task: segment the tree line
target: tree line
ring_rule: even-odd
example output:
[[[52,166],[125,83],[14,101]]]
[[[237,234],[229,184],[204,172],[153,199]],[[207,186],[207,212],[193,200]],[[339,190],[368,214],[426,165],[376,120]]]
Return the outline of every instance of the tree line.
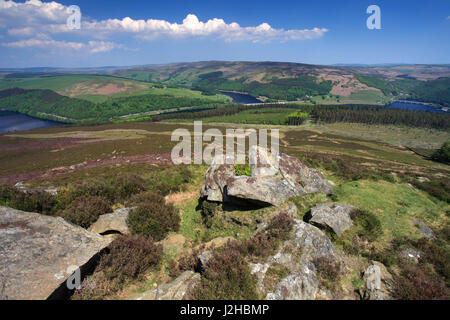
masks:
[[[450,128],[450,114],[428,112],[424,111],[420,111],[369,106],[321,106],[313,109],[310,116],[317,122],[331,123],[340,122],[360,123],[369,124],[380,124],[403,125],[417,127],[423,127],[447,130]]]
[[[51,90],[13,88],[0,91],[0,107],[5,110],[18,112],[32,116],[76,123],[106,122],[116,117],[131,114],[137,114],[155,110],[174,109],[195,106],[201,108],[210,108],[217,107],[220,103],[211,101],[206,99],[186,97],[176,97],[168,95],[162,95],[148,94],[136,96],[113,98],[101,103],[96,103],[85,100],[63,96]]]

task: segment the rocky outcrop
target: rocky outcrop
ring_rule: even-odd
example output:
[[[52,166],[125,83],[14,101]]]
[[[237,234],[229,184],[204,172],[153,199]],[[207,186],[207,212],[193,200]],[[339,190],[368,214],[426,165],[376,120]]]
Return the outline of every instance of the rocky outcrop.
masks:
[[[205,182],[201,190],[201,197],[205,197],[207,201],[224,202],[226,195],[224,195],[225,191],[224,190],[228,179],[235,175],[235,169],[233,164],[226,164],[229,159],[222,155],[220,156],[216,156],[213,160],[205,175]]]
[[[81,270],[88,267],[98,253],[108,245],[112,240],[69,223],[62,219],[39,214],[26,212],[0,206],[0,273],[2,277],[0,287],[1,299],[45,299],[49,297],[58,297],[58,293],[65,291],[65,282],[78,266]]]
[[[315,192],[324,192],[328,194],[332,193],[332,183],[325,178],[320,170],[310,169],[297,159],[286,154],[281,153],[277,155],[270,154],[266,149],[255,146],[252,146],[249,151],[249,159],[251,171],[251,176],[235,176],[235,172],[234,165],[225,163],[226,159],[222,156],[216,157],[207,171],[205,175],[205,182],[201,190],[201,196],[209,201],[224,202],[234,202],[240,204],[246,201],[264,205],[273,205],[278,206],[290,197]]]
[[[349,205],[347,205],[335,202],[331,202],[327,203],[323,203],[319,204],[312,208],[309,216],[308,217],[308,222],[317,226],[320,228],[324,228],[332,231],[339,236],[341,236],[343,232],[351,227],[352,221],[350,217],[350,213],[354,210],[356,210],[359,208]]]
[[[135,300],[182,300],[187,298],[187,293],[193,288],[200,282],[200,274],[196,273],[192,271],[185,271],[179,276],[171,282],[159,285],[157,288],[147,291],[138,296]]]
[[[308,193],[323,192],[327,194],[333,194],[332,182],[326,179],[321,171],[317,169],[310,169],[299,160],[297,158],[281,153],[279,159],[279,168],[281,176],[292,184],[293,188],[301,188],[304,193]]]
[[[264,204],[279,205],[289,198],[298,195],[305,194],[300,188],[294,188],[287,181],[276,176],[262,176],[258,177],[238,176],[239,177],[234,177],[227,180],[227,195],[233,197],[233,200],[249,201],[258,204]]]
[[[362,298],[370,300],[388,300],[392,299],[390,294],[393,282],[393,278],[384,265],[376,261],[371,261],[371,263],[364,273],[364,277],[363,278],[365,286],[362,292]]]
[[[127,219],[129,214],[130,208],[122,208],[120,209],[114,210],[114,212],[107,214],[101,215],[96,222],[89,227],[89,231],[101,234],[113,233],[117,232],[127,236],[130,232],[127,223]]]
[[[263,263],[253,264],[251,268],[252,273],[256,275],[258,279],[258,287],[261,294],[265,295],[267,299],[274,300],[310,300],[318,298],[330,297],[331,295],[326,289],[321,288],[316,263],[320,258],[325,259],[332,264],[339,264],[341,261],[340,253],[327,236],[318,228],[303,221],[295,219],[292,233],[290,238],[284,242],[279,251],[274,255],[270,257]],[[270,287],[266,286],[269,271],[275,268],[285,268],[287,275]]]

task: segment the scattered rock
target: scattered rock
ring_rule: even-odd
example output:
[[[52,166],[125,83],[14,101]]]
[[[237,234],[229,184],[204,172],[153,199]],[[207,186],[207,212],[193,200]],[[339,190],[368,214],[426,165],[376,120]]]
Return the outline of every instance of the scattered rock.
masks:
[[[339,236],[341,236],[343,232],[351,227],[352,221],[350,217],[350,213],[354,210],[356,210],[359,208],[349,205],[347,205],[335,202],[330,202],[328,203],[323,203],[317,205],[311,209],[310,217],[308,222],[322,228],[330,229]]]
[[[413,224],[419,227],[419,231],[425,238],[429,240],[433,240],[437,238],[436,237],[433,231],[428,225],[421,221],[415,220]]]
[[[129,208],[122,208],[113,211],[113,213],[105,214],[100,216],[96,222],[89,227],[89,231],[94,232],[101,234],[105,234],[109,233],[118,232],[121,234],[126,235],[130,234],[130,232],[127,224],[127,220],[129,213],[131,209]]]
[[[90,267],[98,253],[106,247],[112,240],[69,223],[63,219],[34,213],[26,212],[0,206],[0,273],[3,277],[3,281],[0,299],[23,299],[27,300],[63,297],[67,292],[65,281],[78,266],[81,270],[82,275]]]
[[[365,270],[363,279],[366,287],[362,291],[362,298],[370,300],[388,300],[392,299],[390,294],[393,282],[392,275],[389,273],[384,265],[376,261],[371,261],[371,265]]]
[[[408,248],[406,249],[405,249],[400,252],[400,256],[404,258],[414,262],[414,263],[418,263],[420,258],[421,258],[421,253],[417,250],[412,248]]]
[[[423,176],[419,177],[418,176],[417,180],[422,183],[425,182],[430,182],[430,179],[426,177],[421,177]]]
[[[200,282],[200,274],[196,273],[192,271],[185,271],[172,282],[159,285],[156,289],[149,290],[141,294],[136,300],[182,300],[187,298],[186,294]]]
[[[19,189],[21,191],[25,193],[42,192],[46,192],[52,195],[57,195],[58,189],[57,187],[45,187],[29,188],[24,186],[23,182],[19,182],[15,184],[15,187]]]

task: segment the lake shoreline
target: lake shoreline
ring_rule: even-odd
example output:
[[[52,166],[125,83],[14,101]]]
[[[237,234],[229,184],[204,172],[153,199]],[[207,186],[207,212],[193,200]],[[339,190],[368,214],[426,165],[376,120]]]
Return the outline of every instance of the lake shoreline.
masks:
[[[67,123],[52,120],[44,119],[17,112],[12,111],[0,110],[0,134],[10,133],[13,132],[31,130],[41,128],[48,128],[52,127],[68,125]]]

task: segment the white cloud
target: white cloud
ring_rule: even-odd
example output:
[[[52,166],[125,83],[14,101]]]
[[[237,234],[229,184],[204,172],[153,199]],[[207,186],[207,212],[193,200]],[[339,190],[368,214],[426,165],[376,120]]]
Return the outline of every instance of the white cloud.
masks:
[[[33,28],[29,27],[25,27],[23,28],[16,28],[8,29],[8,34],[12,36],[31,36],[31,35],[35,34],[35,30]]]
[[[81,50],[91,53],[106,52],[111,50],[115,48],[119,48],[123,47],[112,42],[98,41],[89,41],[87,44],[79,42],[59,41],[51,39],[41,38],[42,39],[29,39],[11,42],[1,43],[0,45],[4,47],[19,48],[35,47],[42,48],[54,48],[80,51]]]
[[[247,41],[260,42],[300,40],[313,39],[321,37],[329,30],[325,28],[299,29],[289,30],[277,29],[264,22],[256,26],[242,27],[237,22],[226,23],[223,19],[214,18],[202,23],[195,14],[188,14],[181,24],[158,19],[137,20],[127,17],[120,19],[108,19],[99,21],[82,17],[81,30],[69,30],[66,25],[66,21],[70,14],[66,12],[67,7],[57,2],[43,2],[39,0],[31,0],[21,3],[10,1],[0,0],[0,28],[7,28],[9,36],[30,36],[34,33],[61,34],[72,34],[89,38],[105,39],[113,38],[119,34],[132,35],[138,38],[150,40],[161,37],[173,37],[177,38],[188,37],[205,37],[209,36],[229,41]]]
[[[0,0],[0,22],[6,22],[6,25],[12,24],[15,25],[21,25],[25,27],[31,27],[37,25],[44,25],[50,23],[64,23],[68,16],[66,12],[66,6],[56,2],[42,2],[39,0],[30,0],[23,3],[18,3],[11,1]]]
[[[263,23],[255,27],[241,27],[238,23],[234,22],[228,24],[222,19],[215,18],[204,22],[200,21],[196,15],[192,14],[188,14],[181,24],[173,23],[163,20],[147,19],[149,20],[134,20],[129,17],[121,19],[111,19],[100,21],[87,21],[82,23],[82,29],[89,30],[94,30],[102,35],[106,35],[119,32],[135,34],[137,37],[145,39],[152,39],[163,36],[182,37],[190,37],[195,36],[199,37],[212,36],[223,39],[227,41],[235,41],[248,40],[256,42],[280,41],[314,39],[323,36],[328,30],[324,28],[318,28],[299,30],[288,30],[272,28],[268,23]]]

